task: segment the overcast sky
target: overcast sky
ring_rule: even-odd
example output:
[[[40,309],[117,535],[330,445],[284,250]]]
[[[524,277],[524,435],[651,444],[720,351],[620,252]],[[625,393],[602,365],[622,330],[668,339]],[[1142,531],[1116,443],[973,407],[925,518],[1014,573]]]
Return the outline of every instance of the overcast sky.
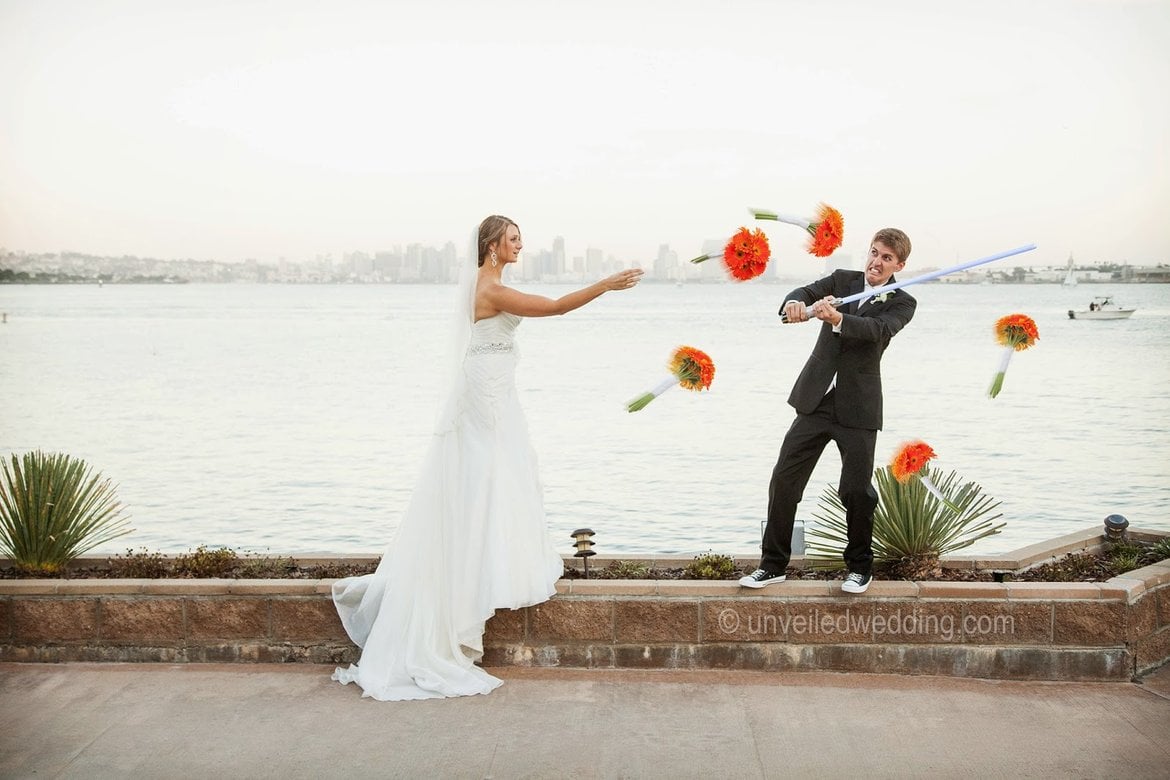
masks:
[[[749,205],[808,215],[823,200],[845,214],[847,251],[859,261],[876,227],[902,226],[915,242],[911,265],[944,265],[1035,241],[1034,264],[1114,260],[1146,265],[1170,261],[1170,0],[1072,0],[1056,2],[774,1],[408,2],[0,0],[0,247],[15,251],[274,261],[454,240],[462,251],[472,226],[490,212],[517,219],[530,249],[545,248],[562,234],[571,257],[594,245],[621,259],[649,264],[663,242],[686,258],[749,221]],[[823,267],[802,253],[799,230],[767,225],[779,261],[797,272]]]

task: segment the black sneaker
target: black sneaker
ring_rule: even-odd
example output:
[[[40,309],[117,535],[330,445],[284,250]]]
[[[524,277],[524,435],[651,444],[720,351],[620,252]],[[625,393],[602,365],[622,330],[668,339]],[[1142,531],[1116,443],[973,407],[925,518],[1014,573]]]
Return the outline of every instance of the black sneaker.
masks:
[[[772,572],[763,568],[759,568],[750,574],[743,577],[739,580],[739,584],[744,587],[755,588],[762,588],[770,584],[782,582],[785,580],[785,574]]]
[[[868,588],[872,580],[872,574],[862,574],[851,571],[845,579],[842,585],[842,591],[846,593],[859,594],[864,593]]]

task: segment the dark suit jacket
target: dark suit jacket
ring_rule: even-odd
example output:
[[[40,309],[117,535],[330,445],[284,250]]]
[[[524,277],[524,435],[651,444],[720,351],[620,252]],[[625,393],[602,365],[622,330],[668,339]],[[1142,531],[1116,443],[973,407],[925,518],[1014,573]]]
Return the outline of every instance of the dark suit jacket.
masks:
[[[892,337],[913,318],[917,301],[903,288],[890,293],[885,303],[870,299],[860,311],[855,301],[839,309],[843,315],[840,333],[834,333],[830,324],[823,323],[814,349],[794,385],[787,402],[802,414],[811,414],[820,403],[836,374],[835,412],[839,423],[851,427],[878,430],[882,428],[882,394],[880,360]],[[857,271],[837,270],[827,277],[792,291],[784,300],[797,300],[809,305],[828,295],[840,298],[864,291],[864,273]]]

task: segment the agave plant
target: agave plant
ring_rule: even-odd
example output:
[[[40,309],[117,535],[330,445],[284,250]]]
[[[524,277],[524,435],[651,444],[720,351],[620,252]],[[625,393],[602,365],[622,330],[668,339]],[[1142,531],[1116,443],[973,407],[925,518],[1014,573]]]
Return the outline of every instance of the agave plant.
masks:
[[[927,576],[938,569],[940,557],[967,547],[980,539],[1000,533],[1005,523],[993,524],[1002,514],[989,515],[1000,503],[983,494],[982,488],[974,482],[961,482],[954,470],[943,476],[935,469],[926,466],[927,475],[951,507],[934,495],[916,478],[903,483],[894,478],[889,468],[885,467],[874,471],[879,501],[874,515],[873,544],[875,562],[890,564],[896,574],[913,578]],[[814,565],[840,565],[847,538],[846,510],[835,488],[828,486],[813,517],[820,522],[806,532],[806,545],[810,562]]]
[[[14,561],[19,569],[32,573],[51,574],[57,572],[69,561],[101,544],[130,532],[111,483],[99,473],[95,475],[85,461],[62,453],[47,454],[36,450],[21,456],[11,455],[11,464],[0,459],[0,550]]]

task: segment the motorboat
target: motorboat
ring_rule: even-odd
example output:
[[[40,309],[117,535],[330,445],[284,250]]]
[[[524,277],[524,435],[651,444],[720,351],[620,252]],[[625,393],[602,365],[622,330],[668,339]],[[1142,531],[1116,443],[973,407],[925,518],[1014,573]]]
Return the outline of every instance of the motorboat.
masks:
[[[1133,308],[1123,308],[1114,303],[1110,296],[1094,297],[1087,310],[1068,310],[1069,319],[1083,319],[1106,320],[1127,319],[1137,310]]]

